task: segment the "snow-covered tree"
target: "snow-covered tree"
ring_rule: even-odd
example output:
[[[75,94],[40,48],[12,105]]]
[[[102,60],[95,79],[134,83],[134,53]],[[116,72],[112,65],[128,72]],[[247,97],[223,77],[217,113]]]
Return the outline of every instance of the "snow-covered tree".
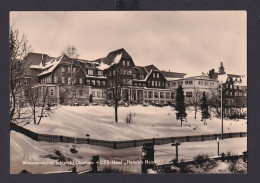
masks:
[[[184,99],[184,92],[182,86],[183,85],[179,85],[178,89],[177,90],[176,100],[175,109],[177,112],[176,111],[176,116],[177,120],[180,119],[181,121],[181,125],[182,127],[182,122],[184,118],[186,118],[187,115],[186,110]]]
[[[114,103],[115,111],[115,121],[117,124],[118,120],[118,110],[119,102],[124,98],[124,94],[122,91],[122,90],[126,85],[127,87],[129,77],[125,71],[125,70],[118,67],[115,67],[112,71],[111,69],[111,74],[112,75],[108,74],[108,92],[112,93],[111,94],[111,98],[113,105]]]
[[[195,88],[194,89],[194,93],[188,100],[188,104],[194,109],[195,113],[194,119],[196,119],[198,108],[199,110],[200,102],[200,98],[201,94],[199,90]]]
[[[206,123],[206,119],[210,118],[210,113],[208,112],[208,108],[207,99],[205,91],[204,91],[202,95],[202,99],[201,110],[202,119],[204,120],[204,125],[208,124]]]
[[[27,36],[25,34],[21,34],[18,29],[12,27],[10,28],[9,39],[9,74],[10,72],[9,78],[10,100],[10,115],[9,113],[10,118],[10,122],[13,122],[20,118],[21,113],[20,112],[23,104],[22,100],[23,85],[25,80],[26,74],[25,70],[26,66],[26,62],[23,60],[26,55],[31,51],[31,47],[28,42]]]

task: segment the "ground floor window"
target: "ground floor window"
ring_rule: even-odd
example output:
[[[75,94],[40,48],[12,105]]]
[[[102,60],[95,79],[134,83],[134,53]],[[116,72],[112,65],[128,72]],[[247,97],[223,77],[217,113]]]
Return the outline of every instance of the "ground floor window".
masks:
[[[174,92],[171,92],[171,97],[173,100],[174,96]]]
[[[97,92],[97,97],[100,97],[100,92]]]
[[[164,92],[160,92],[160,98],[164,98]]]
[[[95,91],[92,91],[92,96],[95,97]]]
[[[192,92],[186,92],[186,97],[192,97]]]
[[[170,92],[166,92],[166,98],[169,99],[170,97]]]
[[[148,92],[148,97],[151,98],[153,98],[153,92],[151,91]]]
[[[154,98],[158,98],[158,92],[156,90],[154,93]]]

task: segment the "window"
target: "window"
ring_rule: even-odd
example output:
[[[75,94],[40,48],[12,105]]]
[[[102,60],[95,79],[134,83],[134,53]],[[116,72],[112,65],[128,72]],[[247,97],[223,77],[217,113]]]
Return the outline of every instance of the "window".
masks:
[[[130,61],[127,61],[127,66],[130,66]]]
[[[183,83],[183,81],[179,81],[178,84],[178,85],[182,85]]]
[[[155,73],[153,73],[153,77],[155,78]]]
[[[227,83],[226,86],[227,89],[229,87]]]
[[[173,82],[173,86],[176,86],[177,83],[175,82]]]
[[[61,72],[65,72],[65,67],[63,65],[61,68]]]
[[[133,79],[136,79],[136,74],[133,74]]]
[[[26,79],[24,82],[24,85],[28,86],[26,85],[28,85],[28,81]]]
[[[79,78],[79,83],[82,84],[83,84],[83,79],[81,78]]]
[[[153,93],[154,92],[150,91],[148,93],[148,98],[153,98]]]
[[[226,91],[226,95],[230,94],[229,93],[229,91]]]
[[[164,82],[163,83],[162,81],[161,86],[164,87]]]
[[[100,98],[100,92],[97,92],[97,97]]]
[[[95,85],[95,80],[91,80],[91,84],[94,85]]]
[[[173,100],[174,96],[174,92],[171,92],[171,97]]]
[[[166,92],[166,98],[169,99],[170,97],[170,92]]]
[[[88,78],[86,81],[87,86],[88,85],[90,85],[90,80]]]
[[[128,74],[125,72],[128,70],[123,69],[123,75],[124,75]]]
[[[235,92],[234,95],[237,96],[238,96],[238,92]]]
[[[100,80],[97,80],[97,86],[100,86]]]
[[[134,83],[135,86],[137,86],[137,83]]]
[[[79,90],[79,95],[82,96],[83,96],[83,91],[81,90]]]
[[[71,73],[71,68],[72,67],[68,66],[68,73]]]
[[[93,70],[88,70],[88,75],[93,75]]]
[[[71,83],[71,77],[68,77],[68,85],[72,84]]]
[[[164,92],[160,92],[160,98],[164,98]]]
[[[231,83],[230,85],[230,89],[234,88],[233,87]]]
[[[127,74],[130,75],[132,75],[132,70],[127,70]]]
[[[192,92],[186,92],[186,97],[192,97]]]
[[[95,91],[92,91],[92,96],[95,97]]]
[[[26,96],[28,96],[28,90],[24,90],[25,97]]]
[[[161,83],[162,82],[158,81],[158,87],[160,87]]]
[[[194,84],[193,83],[193,81],[191,80],[187,80],[186,79],[185,84],[190,85]]]
[[[198,81],[199,83],[199,85],[203,85],[203,81]]]
[[[208,82],[204,81],[206,82],[203,84],[208,85]]]
[[[54,76],[54,83],[58,83],[58,76]]]
[[[155,81],[155,86],[157,86],[157,81]]]
[[[154,91],[154,98],[158,98],[158,92],[156,91]]]
[[[50,91],[51,96],[55,95],[54,94],[54,90],[52,88]]]
[[[140,84],[139,82],[139,86],[142,86],[141,82]]]
[[[144,98],[147,98],[147,91],[145,91],[144,94]]]
[[[101,92],[102,99],[103,98],[105,98],[104,93],[105,92]]]
[[[73,67],[73,73],[76,73],[76,67]]]
[[[154,81],[152,81],[152,86],[154,86]]]
[[[234,89],[238,89],[237,86],[234,86]]]
[[[150,80],[148,80],[148,86],[150,86]]]
[[[73,78],[72,82],[74,83],[72,84],[76,84],[77,80],[77,78]]]
[[[145,83],[143,83],[144,88],[145,87]]]
[[[232,92],[230,92],[230,96],[232,96]]]
[[[157,73],[157,78],[159,78],[159,73]]]
[[[104,75],[103,74],[103,71],[100,71],[99,69],[98,74],[100,76]]]
[[[245,93],[243,93],[243,96],[247,96],[247,94]]]
[[[144,75],[141,74],[140,77],[140,79],[144,79]]]
[[[128,85],[132,85],[132,80],[130,79],[128,79],[127,82]]]
[[[125,66],[126,65],[124,60],[123,62],[122,60],[122,64]]]
[[[102,81],[102,85],[105,86],[105,81]]]
[[[65,83],[65,77],[62,77],[62,83]]]

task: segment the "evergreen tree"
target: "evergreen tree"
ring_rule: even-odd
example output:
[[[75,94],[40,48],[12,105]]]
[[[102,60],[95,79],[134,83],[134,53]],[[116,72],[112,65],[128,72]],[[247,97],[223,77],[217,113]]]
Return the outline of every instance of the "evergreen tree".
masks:
[[[210,116],[210,115],[208,111],[208,107],[206,95],[205,91],[203,92],[202,101],[201,110],[202,118],[204,121],[204,125],[206,125],[206,118],[207,120]]]
[[[224,74],[226,73],[223,65],[223,61],[222,63],[221,61],[219,69],[219,73]]]
[[[184,101],[184,92],[182,86],[183,85],[179,85],[178,89],[177,90],[176,102],[175,109],[177,111],[176,116],[177,120],[180,119],[181,121],[181,127],[182,125],[183,118],[185,118],[187,116],[186,109]]]

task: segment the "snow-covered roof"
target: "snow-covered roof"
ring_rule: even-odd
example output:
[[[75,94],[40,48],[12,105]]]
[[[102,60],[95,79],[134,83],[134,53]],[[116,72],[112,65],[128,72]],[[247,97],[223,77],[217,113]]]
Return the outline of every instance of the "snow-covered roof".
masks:
[[[208,75],[202,72],[198,73],[193,73],[187,74],[183,77],[185,78],[198,77],[204,77],[208,76]]]
[[[111,66],[103,63],[100,64],[100,65],[96,67],[97,69],[102,70],[103,70],[107,69]]]
[[[46,64],[42,69],[45,70],[43,69],[47,69],[47,70],[39,74],[38,76],[40,76],[50,73],[58,66],[61,61],[63,57],[62,55],[61,57],[55,58],[48,62]]]
[[[237,80],[234,84],[236,86],[247,86],[247,77],[245,76],[241,76],[241,78]]]
[[[220,74],[222,75],[218,75],[218,81],[221,83],[225,83],[228,77],[228,75],[226,74]]]
[[[119,52],[121,53],[117,54],[112,63],[113,64],[118,64],[122,56],[122,52]]]
[[[184,79],[182,78],[174,78],[170,77],[166,77],[164,78],[168,81],[173,81],[181,79]]]
[[[42,63],[42,60],[39,65],[32,65],[28,68],[35,69],[43,69],[44,67]]]

